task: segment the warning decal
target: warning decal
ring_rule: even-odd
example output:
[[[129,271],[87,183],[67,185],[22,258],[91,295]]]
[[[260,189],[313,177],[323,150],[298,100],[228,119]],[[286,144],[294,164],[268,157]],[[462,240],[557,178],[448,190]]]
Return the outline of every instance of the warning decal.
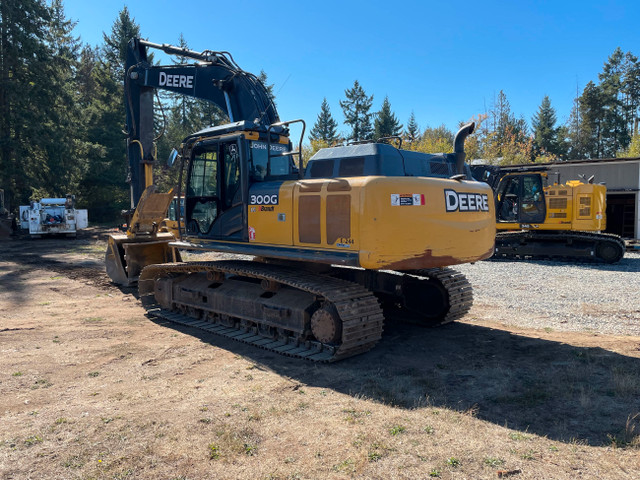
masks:
[[[425,201],[424,194],[391,194],[391,206],[406,206],[421,205],[425,205]]]

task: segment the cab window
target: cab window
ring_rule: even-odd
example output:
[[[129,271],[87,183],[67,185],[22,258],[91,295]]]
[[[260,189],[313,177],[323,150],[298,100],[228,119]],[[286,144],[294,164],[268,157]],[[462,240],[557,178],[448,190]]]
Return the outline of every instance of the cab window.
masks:
[[[213,151],[205,151],[194,158],[192,172],[189,183],[189,190],[188,194],[191,196],[218,196],[217,161],[217,152]]]

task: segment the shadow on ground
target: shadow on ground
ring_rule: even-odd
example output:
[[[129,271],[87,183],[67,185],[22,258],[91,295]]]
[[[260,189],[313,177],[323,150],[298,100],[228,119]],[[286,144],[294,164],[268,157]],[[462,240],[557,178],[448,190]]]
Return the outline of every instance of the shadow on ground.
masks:
[[[592,445],[609,445],[613,442],[622,443],[629,434],[629,418],[640,411],[640,359],[617,354],[600,348],[587,348],[517,335],[507,331],[460,323],[433,329],[401,324],[388,325],[382,340],[371,352],[332,364],[320,364],[284,357],[200,330],[159,320],[152,321],[199,338],[204,342],[230,350],[305,385],[321,387],[406,409],[430,407],[441,407],[470,412],[478,418],[515,429],[526,431],[561,441],[579,440]]]
[[[16,237],[0,242],[0,261],[15,263],[16,267],[0,273],[0,294],[8,295],[13,303],[23,302],[24,292],[27,287],[26,276],[33,271],[39,269],[44,269],[52,271],[61,276],[80,281],[106,289],[118,289],[109,280],[104,273],[103,253],[96,254],[94,244],[105,235],[107,230],[102,228],[93,228],[79,232],[77,238],[67,238],[63,236],[57,236],[38,239],[32,239],[27,236]]]

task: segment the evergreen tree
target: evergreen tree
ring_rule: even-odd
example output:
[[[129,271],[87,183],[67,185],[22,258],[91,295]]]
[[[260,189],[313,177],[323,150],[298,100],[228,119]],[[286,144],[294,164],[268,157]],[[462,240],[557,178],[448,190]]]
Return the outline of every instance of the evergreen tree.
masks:
[[[504,164],[517,164],[526,163],[533,160],[533,140],[528,134],[526,121],[522,117],[518,119],[513,114],[505,93],[501,89],[489,114],[491,120],[488,132],[483,147],[483,153],[487,159],[492,159]]]
[[[420,133],[418,124],[416,120],[414,112],[412,111],[404,134],[405,138],[411,145],[420,139]]]
[[[630,141],[630,136],[627,127],[627,117],[623,103],[622,86],[624,70],[624,55],[621,49],[617,48],[604,65],[603,70],[599,77],[600,82],[599,87],[603,109],[601,127],[601,155],[608,157],[614,157],[617,152],[627,148]]]
[[[274,91],[274,84],[269,84],[268,82],[268,78],[266,73],[262,68],[261,70],[258,79],[262,84],[265,88],[267,92],[268,98],[272,101],[275,106],[277,104],[276,103]]]
[[[546,154],[553,155],[558,155],[558,140],[557,136],[558,132],[555,126],[557,118],[555,110],[551,105],[549,97],[545,96],[542,101],[537,113],[533,116],[532,121],[535,151],[541,156]]]
[[[112,26],[110,35],[103,33],[104,45],[100,51],[99,60],[92,71],[95,84],[95,94],[88,109],[91,120],[87,125],[87,139],[95,147],[90,150],[88,171],[83,183],[84,187],[84,195],[88,200],[91,218],[101,221],[117,218],[118,212],[130,206],[129,189],[126,182],[128,175],[128,165],[126,159],[126,144],[122,133],[125,116],[124,87],[124,69],[128,41],[134,37],[140,37],[140,28],[130,16],[126,5]]]
[[[315,141],[320,140],[329,144],[334,143],[337,139],[337,123],[333,118],[330,111],[329,105],[325,96],[321,105],[321,110],[314,125],[309,134],[309,139]]]
[[[624,77],[622,83],[622,92],[624,100],[625,115],[626,119],[628,132],[632,135],[638,135],[638,126],[640,118],[640,60],[630,52],[625,53],[624,68]]]
[[[194,132],[202,126],[194,113],[197,100],[191,97],[178,92],[161,92],[171,100],[171,111],[173,121],[178,123],[186,132]],[[178,56],[172,56],[172,64],[183,64],[188,61],[188,57]],[[188,49],[189,47],[182,33],[180,33],[177,46],[184,49]]]
[[[38,184],[47,191],[49,196],[61,197],[69,193],[79,194],[78,188],[87,168],[86,155],[89,146],[85,141],[85,127],[81,108],[79,84],[77,80],[79,62],[80,40],[72,34],[75,23],[66,18],[61,0],[53,0],[51,6],[51,17],[47,28],[46,42],[49,52],[49,57],[46,63],[46,71],[50,91],[48,95],[48,108],[43,111],[44,143],[42,150],[43,160],[47,167],[46,174]]]
[[[386,137],[399,136],[403,127],[399,122],[394,113],[392,112],[390,103],[387,95],[383,102],[382,107],[374,122],[374,136],[375,140]]]
[[[343,110],[346,124],[350,125],[351,131],[348,138],[353,141],[358,141],[370,139],[373,134],[370,109],[373,101],[373,95],[368,97],[356,79],[352,88],[345,90],[346,100],[340,101],[340,105]]]
[[[585,127],[582,116],[582,110],[580,104],[580,97],[576,97],[574,100],[568,123],[566,127],[568,146],[567,159],[579,159],[586,158],[589,146],[589,140],[588,129]]]
[[[594,82],[590,81],[586,86],[579,100],[579,104],[581,119],[582,136],[584,143],[584,153],[587,158],[602,158],[604,153],[603,132],[603,126],[605,111],[604,100],[602,91]]]
[[[126,58],[128,44],[131,39],[140,37],[140,28],[131,17],[127,5],[119,13],[118,17],[112,26],[110,35],[103,32],[103,42],[104,40],[103,54],[104,62],[109,65],[109,71],[114,81],[122,84],[124,77],[124,69]]]
[[[43,0],[1,0],[0,5],[0,187],[4,189],[8,201],[12,209],[28,199],[32,175],[42,169],[32,163],[37,159],[31,155],[42,146],[39,135],[42,131],[41,121],[42,109],[46,104],[47,81],[44,67],[47,57],[47,48],[44,39],[50,16],[49,10]]]

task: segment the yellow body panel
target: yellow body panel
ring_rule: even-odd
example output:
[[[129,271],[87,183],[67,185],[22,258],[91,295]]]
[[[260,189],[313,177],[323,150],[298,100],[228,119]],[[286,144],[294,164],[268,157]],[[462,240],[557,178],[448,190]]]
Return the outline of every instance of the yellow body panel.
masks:
[[[493,197],[490,187],[474,182],[450,180],[439,178],[391,177],[362,178],[360,229],[360,263],[364,268],[406,270],[444,266],[477,261],[491,256],[494,247],[495,231],[495,217]],[[445,190],[459,194],[467,194],[456,210],[448,211]],[[421,195],[421,205],[399,205],[391,199],[398,195]],[[477,202],[481,204],[479,211],[474,211]]]
[[[248,206],[249,241],[258,243],[289,246],[293,244],[293,216],[292,195],[294,186],[296,182],[290,181],[284,183],[279,190],[278,203],[276,204],[268,199],[268,201],[263,200],[257,204]]]
[[[292,245],[303,249],[330,250],[357,254],[359,266],[369,269],[412,270],[472,262],[489,257],[493,253],[495,234],[495,215],[492,191],[486,184],[437,178],[413,177],[384,177],[369,176],[331,179],[309,179],[285,182],[280,186],[277,205],[248,205],[249,242],[257,244],[267,244],[275,247]]]

